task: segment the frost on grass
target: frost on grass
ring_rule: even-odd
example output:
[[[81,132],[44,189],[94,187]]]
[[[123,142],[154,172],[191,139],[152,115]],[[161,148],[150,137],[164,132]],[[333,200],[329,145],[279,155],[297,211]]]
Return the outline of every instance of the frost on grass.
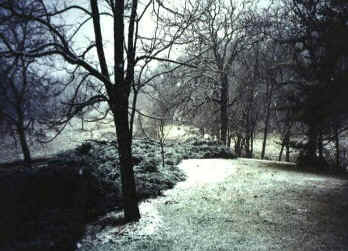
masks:
[[[261,161],[242,159],[235,160],[185,160],[179,167],[186,173],[187,179],[179,184],[173,189],[165,192],[166,196],[150,201],[149,214],[145,213],[141,223],[129,226],[130,232],[117,236],[108,243],[98,246],[95,250],[228,250],[346,250],[348,237],[346,230],[348,219],[347,211],[348,205],[344,198],[348,193],[346,180],[319,175],[294,171],[292,165],[267,161]],[[157,217],[160,221],[156,231],[146,235],[137,234],[137,229],[146,229],[143,223],[150,223],[152,219]]]
[[[163,224],[161,217],[151,201],[152,200],[146,201],[140,204],[140,209],[142,216],[139,222],[133,223],[122,224],[117,226],[111,225],[104,227],[101,230],[95,229],[98,224],[94,225],[90,225],[87,229],[87,234],[82,241],[85,247],[87,243],[92,243],[96,246],[102,245],[110,243],[118,243],[118,245],[122,245],[130,240],[141,240],[150,236],[154,237],[153,236],[159,233],[159,229]],[[113,211],[109,213],[100,220],[99,219],[99,224],[105,219],[111,219],[109,218],[119,219],[122,217],[121,213]],[[90,233],[94,231],[94,235]],[[91,238],[91,236],[95,236],[95,238]]]
[[[159,143],[150,139],[139,139],[133,141],[133,163],[136,177],[138,194],[140,199],[156,196],[166,189],[171,188],[179,181],[183,180],[184,177],[182,173],[176,166],[183,158],[204,158],[208,156],[218,156],[232,158],[233,154],[227,149],[219,145],[205,141],[200,141],[196,139],[191,139],[181,144],[172,143],[165,146],[165,165],[162,167],[162,162]],[[80,163],[82,169],[86,169],[82,172],[91,175],[97,178],[104,184],[108,184],[115,187],[115,190],[119,190],[120,178],[118,147],[117,142],[104,140],[88,140],[75,148],[59,153],[49,160],[50,163]],[[102,187],[101,190],[107,189],[106,187]],[[120,195],[113,194],[115,197]]]
[[[46,169],[53,165],[62,165],[67,166],[72,165],[80,167],[77,174],[84,177],[88,180],[88,209],[86,213],[88,218],[92,218],[110,211],[110,210],[122,208],[122,201],[120,189],[120,176],[118,148],[117,142],[105,140],[88,140],[72,149],[66,150],[55,155],[47,161]],[[161,195],[166,190],[171,188],[178,182],[184,180],[184,173],[176,166],[183,158],[203,158],[207,156],[218,156],[233,157],[233,154],[227,149],[214,143],[192,139],[180,144],[172,143],[165,146],[165,164],[163,167],[160,151],[161,151],[159,143],[150,139],[139,139],[133,141],[133,162],[136,180],[137,192],[139,201]],[[213,169],[214,165],[209,168]]]
[[[66,194],[62,194],[61,198],[70,198],[72,194],[81,201],[80,211],[69,214],[65,213],[65,207],[75,207],[70,203],[56,206],[60,209],[50,213],[50,218],[40,218],[40,211],[46,206],[45,201],[37,197],[38,205],[42,207],[36,210],[35,224],[31,221],[21,223],[22,232],[33,232],[30,230],[26,231],[26,226],[38,229],[43,229],[40,222],[46,222],[48,226],[52,226],[59,230],[62,224],[55,221],[57,217],[64,214],[65,220],[72,222],[67,225],[74,225],[75,217],[79,218],[79,226],[103,216],[108,217],[109,213],[118,212],[122,207],[122,202],[120,188],[120,177],[118,147],[112,134],[114,128],[109,125],[99,125],[100,128],[86,128],[92,130],[76,132],[76,128],[70,127],[64,132],[65,138],[54,142],[41,152],[35,150],[34,156],[43,156],[49,158],[32,170],[40,177],[41,172],[50,174],[60,185],[60,177],[67,176],[73,188]],[[166,190],[173,188],[177,182],[184,180],[185,175],[176,165],[184,158],[206,158],[210,156],[233,157],[232,153],[224,147],[205,141],[201,141],[194,139],[189,139],[185,142],[170,142],[165,147],[165,163],[162,167],[161,150],[158,142],[148,139],[134,139],[133,144],[133,162],[136,180],[138,199],[143,202],[140,207],[143,217],[139,223],[129,227],[129,229],[122,229],[118,232],[109,224],[98,225],[99,220],[94,227],[97,231],[97,235],[105,241],[108,237],[102,238],[104,232],[106,236],[112,236],[116,234],[127,234],[137,236],[152,236],[160,233],[159,226],[163,226],[163,222],[150,201],[144,200],[164,194]],[[55,182],[46,182],[43,188],[37,182],[38,191],[48,191],[47,187],[53,188]],[[23,185],[23,191],[28,190],[28,201],[35,201],[36,192],[32,192]],[[21,205],[24,219],[28,219],[26,205]],[[19,239],[22,237],[14,237],[19,244],[27,241]],[[69,231],[64,231],[63,237],[72,235]],[[59,193],[63,192],[58,185],[55,189]],[[49,244],[55,232],[46,240]],[[56,195],[50,198],[58,203]],[[56,176],[57,172],[62,172],[61,176]],[[40,240],[35,248],[40,248]],[[48,231],[42,231],[43,237]],[[17,189],[19,196],[22,189]],[[80,190],[75,194],[74,189]],[[14,199],[16,192],[12,192]],[[80,139],[84,139],[82,145]],[[38,234],[38,240],[42,237]],[[28,206],[32,205],[28,202]]]

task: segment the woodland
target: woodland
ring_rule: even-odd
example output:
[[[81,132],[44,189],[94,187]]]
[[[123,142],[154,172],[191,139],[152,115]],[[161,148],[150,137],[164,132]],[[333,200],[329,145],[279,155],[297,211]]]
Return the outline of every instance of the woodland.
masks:
[[[0,249],[9,250],[61,250],[73,250],[84,232],[84,225],[116,208],[123,213],[122,223],[137,222],[142,218],[138,202],[160,195],[186,177],[177,165],[184,159],[245,158],[289,162],[289,168],[316,173],[328,173],[344,179],[348,166],[348,18],[348,3],[344,0],[183,0],[172,1],[152,0],[141,1],[134,0],[0,0],[0,136],[0,193],[6,206],[1,208],[0,232]],[[51,240],[56,232],[63,232],[60,244],[52,244]],[[84,139],[83,135],[96,134],[103,127],[107,127],[109,132]],[[37,242],[32,242],[40,232],[43,228],[46,235]],[[169,136],[174,127],[181,136]],[[56,230],[49,228],[56,221]],[[70,131],[75,125],[80,130]],[[71,142],[73,136],[78,140]]]

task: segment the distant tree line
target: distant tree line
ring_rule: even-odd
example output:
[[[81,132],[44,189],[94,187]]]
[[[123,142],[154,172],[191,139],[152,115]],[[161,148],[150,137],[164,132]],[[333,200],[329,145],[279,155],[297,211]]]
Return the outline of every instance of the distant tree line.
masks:
[[[290,161],[291,148],[299,151],[298,163],[304,166],[321,166],[334,165],[341,168],[344,164],[340,163],[345,151],[344,147],[347,125],[347,100],[344,96],[347,92],[348,29],[347,14],[348,5],[346,1],[324,0],[303,1],[299,0],[284,0],[276,4],[271,3],[265,8],[259,8],[255,2],[243,1],[238,5],[225,1],[203,1],[201,6],[204,10],[200,18],[187,30],[186,37],[189,42],[185,49],[185,57],[189,58],[196,67],[183,67],[156,81],[150,91],[152,96],[156,95],[154,112],[159,116],[158,109],[162,106],[161,117],[169,116],[192,121],[193,125],[219,138],[223,144],[229,145],[233,144],[237,154],[249,157],[254,156],[254,144],[256,135],[262,135],[262,143],[261,158],[265,158],[268,136],[272,131],[280,137],[280,146],[279,161],[285,155],[285,160]],[[168,90],[165,95],[162,90]]]

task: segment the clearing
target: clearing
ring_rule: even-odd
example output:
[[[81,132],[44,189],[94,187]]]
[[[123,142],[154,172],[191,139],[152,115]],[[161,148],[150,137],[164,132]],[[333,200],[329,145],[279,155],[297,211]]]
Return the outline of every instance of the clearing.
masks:
[[[166,191],[162,197],[145,201],[140,205],[142,216],[141,222],[124,225],[120,224],[120,215],[116,213],[111,213],[92,224],[88,226],[85,238],[78,245],[78,250],[216,250],[348,250],[348,179],[300,171],[293,164],[241,158],[233,160],[212,159],[208,160],[184,160],[179,166],[187,174],[187,179],[183,182],[177,184],[173,189]]]

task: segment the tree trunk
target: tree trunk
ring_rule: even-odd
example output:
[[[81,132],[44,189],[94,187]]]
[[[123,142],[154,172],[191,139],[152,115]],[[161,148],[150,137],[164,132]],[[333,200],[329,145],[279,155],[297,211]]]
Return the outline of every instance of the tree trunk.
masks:
[[[19,138],[23,154],[24,158],[24,160],[26,167],[31,168],[32,166],[32,161],[30,152],[29,147],[27,143],[24,127],[22,124],[18,124],[17,127],[17,131]]]
[[[133,89],[133,94],[132,107],[130,120],[129,125],[130,123],[130,130],[131,136],[129,137],[133,138],[134,132],[134,123],[136,112],[136,108],[138,96],[139,91],[134,88]]]
[[[84,115],[81,115],[81,130],[84,131],[85,130],[84,125]]]
[[[266,146],[268,134],[268,125],[265,125],[263,139],[262,148],[261,155],[261,159],[264,159],[265,155]]]
[[[336,126],[334,134],[335,142],[336,158],[336,165],[338,169],[340,166],[340,154],[339,139],[338,127]]]
[[[250,139],[250,158],[253,158],[254,142],[254,128],[251,132]]]
[[[239,135],[237,135],[237,139],[235,141],[235,147],[234,145],[236,155],[239,157],[241,157],[241,136]]]
[[[126,222],[134,221],[138,221],[140,218],[140,214],[138,206],[138,200],[136,194],[136,190],[135,177],[133,169],[132,159],[131,142],[132,144],[131,134],[128,121],[128,100],[125,100],[121,103],[118,102],[116,111],[113,111],[117,137],[118,146],[118,150],[120,158],[120,166],[121,174],[122,192],[124,215]]]
[[[319,158],[321,159],[325,158],[323,156],[323,138],[321,130],[319,133],[318,142],[318,146]]]
[[[307,133],[308,141],[307,145],[305,150],[306,156],[309,160],[313,160],[316,159],[317,144],[318,138],[318,132],[316,127],[312,125],[310,125]]]
[[[200,128],[200,132],[203,139],[204,139],[205,133],[205,129],[204,128]]]
[[[290,148],[289,141],[287,141],[286,144],[286,162],[290,162]]]
[[[271,97],[268,97],[269,100],[267,104],[266,111],[265,125],[263,138],[262,149],[261,155],[261,159],[264,159],[266,147],[268,132],[270,116],[270,114],[271,100],[270,102]],[[272,90],[270,90],[270,95],[272,95]]]
[[[246,138],[245,139],[245,145],[246,157],[249,158],[251,157],[250,146],[250,134],[247,134]]]
[[[165,152],[164,150],[165,138],[164,125],[165,127],[164,120],[161,120],[160,122],[159,139],[161,149],[162,165],[163,169],[165,165]]]
[[[221,80],[221,104],[220,108],[221,124],[221,139],[222,143],[226,146],[227,142],[227,138],[228,120],[228,94],[229,90],[228,85],[228,78],[226,74],[223,74],[223,76]]]
[[[281,143],[281,147],[278,159],[278,161],[281,161],[282,159],[283,152],[285,144],[285,139],[283,139]]]

